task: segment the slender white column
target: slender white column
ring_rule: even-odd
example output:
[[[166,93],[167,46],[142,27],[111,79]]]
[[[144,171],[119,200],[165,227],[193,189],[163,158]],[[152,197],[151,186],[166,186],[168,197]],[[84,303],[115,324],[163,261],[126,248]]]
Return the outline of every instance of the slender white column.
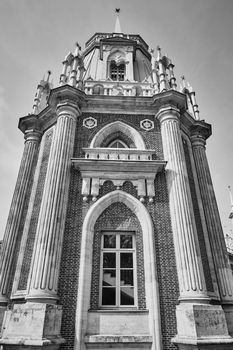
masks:
[[[18,291],[18,288],[25,252],[28,236],[30,228],[30,224],[32,217],[37,191],[38,183],[41,167],[45,146],[45,142],[48,137],[52,139],[52,135],[54,127],[50,128],[43,136],[41,140],[37,163],[34,175],[33,184],[31,191],[28,208],[21,240],[16,267],[11,295],[11,299],[24,297],[27,293],[26,289]]]
[[[58,277],[61,257],[65,219],[68,197],[68,192],[70,177],[71,158],[73,153],[76,121],[78,114],[78,108],[69,104],[60,104],[57,110],[58,116],[56,128],[52,143],[41,206],[38,222],[34,248],[31,269],[31,278],[28,297],[26,297],[29,301],[38,302],[48,302],[53,303],[58,299],[57,292]]]
[[[9,280],[11,266],[15,252],[15,245],[17,240],[17,236],[21,218],[26,194],[28,189],[34,158],[38,151],[38,146],[41,136],[41,132],[34,130],[29,130],[25,132],[25,143],[23,155],[22,159],[11,205],[8,219],[7,223],[2,247],[1,251],[0,274],[0,303],[7,303],[7,291]]]
[[[171,213],[172,226],[173,230],[177,267],[180,292],[180,300],[193,301],[202,303],[208,302],[209,298],[207,294],[202,263],[195,222],[186,166],[179,124],[179,111],[174,108],[168,107],[160,110],[157,116],[161,124],[161,129],[164,157],[167,162],[166,171],[168,189]]]
[[[222,301],[233,303],[233,280],[227,252],[222,228],[219,214],[214,191],[210,172],[206,155],[205,147],[206,142],[204,137],[198,133],[194,133],[191,138],[193,150],[193,152],[202,199],[209,237],[212,248],[214,261],[216,270],[220,294]]]

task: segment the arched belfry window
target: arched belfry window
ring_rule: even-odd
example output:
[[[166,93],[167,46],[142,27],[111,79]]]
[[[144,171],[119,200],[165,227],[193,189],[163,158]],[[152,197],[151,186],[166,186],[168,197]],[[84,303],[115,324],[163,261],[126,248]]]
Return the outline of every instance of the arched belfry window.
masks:
[[[110,63],[110,78],[114,81],[124,81],[125,75],[125,65],[124,63],[116,64],[115,60]]]

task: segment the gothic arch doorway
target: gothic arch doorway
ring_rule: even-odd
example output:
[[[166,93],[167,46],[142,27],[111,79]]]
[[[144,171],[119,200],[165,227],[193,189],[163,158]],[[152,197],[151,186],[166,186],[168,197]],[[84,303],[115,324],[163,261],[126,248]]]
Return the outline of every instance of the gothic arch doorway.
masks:
[[[150,334],[153,340],[152,345],[152,350],[162,350],[162,341],[160,317],[159,289],[158,284],[156,264],[153,236],[154,232],[151,218],[145,206],[137,199],[131,195],[120,190],[116,190],[107,194],[99,199],[96,203],[92,205],[86,215],[83,225],[81,247],[80,265],[79,272],[79,282],[76,313],[76,327],[75,350],[81,349],[85,349],[84,339],[87,328],[87,318],[90,305],[91,284],[92,262],[93,241],[95,224],[98,218],[105,209],[115,202],[122,202],[138,217],[142,230],[145,273],[145,284],[146,304],[149,311],[149,318]]]

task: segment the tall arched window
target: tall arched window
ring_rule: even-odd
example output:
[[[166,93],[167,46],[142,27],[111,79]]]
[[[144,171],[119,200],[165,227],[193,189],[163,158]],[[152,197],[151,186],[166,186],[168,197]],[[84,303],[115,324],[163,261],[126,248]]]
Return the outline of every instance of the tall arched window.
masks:
[[[118,65],[117,65],[115,61],[112,61],[110,64],[110,78],[114,81],[124,81],[125,73],[125,65],[126,64],[122,63]]]
[[[136,304],[135,299],[136,265],[135,260],[136,262],[135,235],[131,232],[125,232],[106,232],[102,235],[101,252],[101,278],[100,301],[100,306],[110,306],[114,307],[127,306],[132,306]]]

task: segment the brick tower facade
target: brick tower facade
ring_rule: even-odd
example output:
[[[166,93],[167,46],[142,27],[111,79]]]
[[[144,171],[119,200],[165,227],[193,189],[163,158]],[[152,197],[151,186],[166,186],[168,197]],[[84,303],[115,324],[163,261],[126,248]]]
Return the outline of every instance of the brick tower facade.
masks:
[[[154,350],[185,349],[233,349],[233,282],[205,150],[206,139],[211,135],[211,126],[200,119],[194,91],[184,80],[178,92],[172,61],[159,49],[156,59],[141,36],[122,34],[118,17],[115,33],[97,33],[87,42],[84,51],[77,45],[74,53],[69,53],[65,58],[59,86],[53,89],[48,78],[38,85],[32,113],[20,119],[19,126],[25,137],[25,145],[2,247],[0,274],[0,299],[2,331],[0,342],[4,349],[62,349],[66,350],[103,349],[150,349]]]

